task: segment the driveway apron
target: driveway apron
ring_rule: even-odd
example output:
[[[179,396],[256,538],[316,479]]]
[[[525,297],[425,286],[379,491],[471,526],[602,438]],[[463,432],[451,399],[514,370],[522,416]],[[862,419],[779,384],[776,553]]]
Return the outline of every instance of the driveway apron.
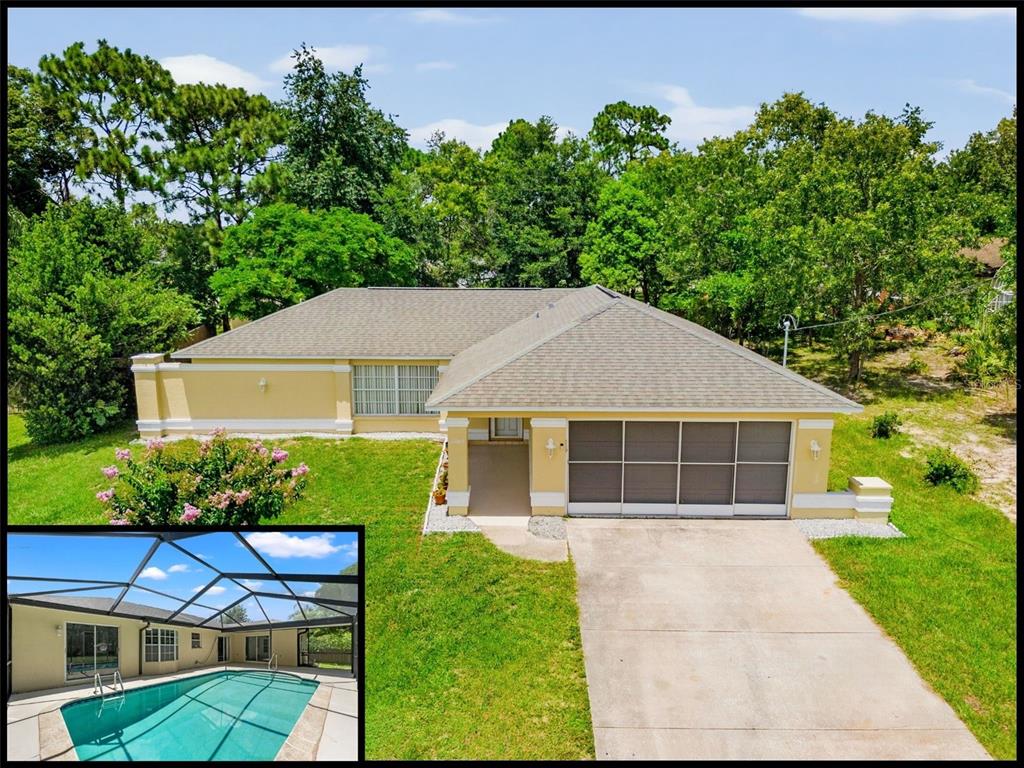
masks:
[[[923,682],[903,653],[837,583],[836,577],[791,521],[571,519],[567,526],[570,551],[577,568],[581,629],[597,757],[661,759],[976,759],[989,757],[951,708]]]

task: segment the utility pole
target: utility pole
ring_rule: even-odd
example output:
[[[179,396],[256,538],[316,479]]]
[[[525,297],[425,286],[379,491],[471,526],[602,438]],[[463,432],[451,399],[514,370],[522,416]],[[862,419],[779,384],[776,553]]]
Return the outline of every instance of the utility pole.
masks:
[[[784,331],[784,346],[782,362],[783,367],[787,367],[788,347],[788,338],[790,330],[796,330],[798,326],[794,316],[787,314],[782,317],[778,326]]]

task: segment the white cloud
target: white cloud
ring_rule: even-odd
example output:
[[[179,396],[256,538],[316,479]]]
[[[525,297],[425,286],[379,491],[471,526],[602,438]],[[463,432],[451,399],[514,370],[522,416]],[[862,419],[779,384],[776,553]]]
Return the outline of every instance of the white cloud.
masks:
[[[226,588],[222,586],[216,585],[209,588],[204,594],[204,596],[209,595],[217,595],[222,594],[226,592]],[[192,591],[195,593],[202,591],[205,585],[195,587]]]
[[[185,564],[175,564],[170,566],[168,570],[169,573],[182,573],[189,572],[189,567]]]
[[[246,587],[251,590],[258,590],[264,583],[260,581],[254,580],[241,579],[239,583],[243,586],[238,588]]]
[[[436,24],[460,26],[486,24],[496,21],[496,17],[484,17],[467,14],[446,9],[423,9],[411,12],[409,16],[414,22],[425,24]]]
[[[363,44],[340,44],[333,46],[310,46],[328,70],[336,69],[349,72],[359,65],[364,65],[364,70],[368,72],[387,70],[386,66],[374,61],[381,53],[379,49]],[[294,63],[291,53],[272,61],[270,68],[273,72],[286,73],[292,70]]]
[[[155,566],[149,566],[142,571],[139,575],[139,578],[142,578],[156,580],[163,580],[167,579],[167,573]]]
[[[420,62],[415,65],[416,71],[429,71],[452,70],[456,68],[456,65],[449,61],[440,60],[436,61],[432,61]]]
[[[955,86],[964,92],[996,98],[1003,101],[1009,105],[1016,103],[1016,98],[1014,94],[994,87],[981,85],[972,79],[959,79],[951,81]]]
[[[310,590],[308,591],[302,592],[302,596],[312,597],[316,596],[316,591],[314,590]]]
[[[254,74],[229,63],[204,54],[193,54],[163,58],[159,61],[171,74],[175,81],[180,84],[192,84],[196,83],[221,84],[231,87],[240,87],[250,91],[259,91],[274,85]]]
[[[749,125],[757,110],[751,106],[713,107],[698,105],[693,99],[685,87],[673,85],[654,85],[647,89],[660,96],[671,105],[666,111],[672,121],[665,133],[668,137],[685,145],[695,146],[705,139],[717,136],[728,136]]]
[[[290,535],[280,532],[256,532],[245,535],[247,542],[262,554],[278,558],[305,557],[319,559],[334,554],[343,548],[330,544],[335,534],[325,533],[314,536],[303,537]]]
[[[500,122],[489,124],[476,124],[457,118],[446,118],[428,124],[410,129],[410,143],[424,147],[432,135],[439,131],[443,133],[447,139],[456,139],[464,142],[470,146],[479,149],[485,149],[489,148],[494,139],[508,126],[508,122]]]
[[[918,20],[953,21],[964,21],[987,17],[1000,16],[1008,18],[1015,18],[1016,10],[1012,8],[893,8],[875,7],[833,8],[822,7],[798,9],[798,13],[807,17],[828,21],[846,21],[895,24]]]

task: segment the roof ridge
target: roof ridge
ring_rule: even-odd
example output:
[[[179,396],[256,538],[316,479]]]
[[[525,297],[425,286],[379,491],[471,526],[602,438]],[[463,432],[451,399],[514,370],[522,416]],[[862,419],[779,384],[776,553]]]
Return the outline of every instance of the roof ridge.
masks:
[[[441,401],[434,401],[432,397],[426,404],[429,407],[437,407],[446,400],[458,394],[493,373],[507,366],[543,345],[609,309],[617,303],[613,299],[594,308],[590,309],[508,357],[503,358],[443,395]],[[492,339],[495,335],[526,321],[535,316],[539,317],[543,309],[538,309],[523,319],[482,340],[460,353],[456,357]],[[577,289],[545,309],[553,309],[557,304],[592,288],[601,289],[601,286],[593,285]]]
[[[622,304],[665,324],[696,337],[702,338],[712,343],[717,347],[756,364],[777,375],[859,408],[861,405],[818,383],[785,368],[763,356],[745,348],[714,332],[690,321],[634,299],[621,295],[619,297],[630,304]]]
[[[344,287],[340,287],[325,292],[280,309],[222,333],[214,335],[186,347],[174,350],[169,354],[173,357],[187,350],[199,347],[215,339],[222,339],[245,328],[249,328],[269,318],[276,318],[299,307],[306,307],[311,303],[340,291],[351,289]]]

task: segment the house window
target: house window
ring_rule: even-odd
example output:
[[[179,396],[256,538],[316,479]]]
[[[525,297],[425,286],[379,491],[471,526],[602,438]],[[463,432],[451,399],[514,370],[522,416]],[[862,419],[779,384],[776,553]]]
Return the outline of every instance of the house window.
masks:
[[[200,633],[194,631],[191,635],[191,647],[194,649],[200,649],[201,647]]]
[[[177,631],[166,629],[146,629],[144,637],[145,653],[144,658],[146,662],[171,661],[176,661],[178,657]]]
[[[353,371],[354,415],[417,415],[426,413],[425,403],[438,381],[437,367],[432,365],[355,365]]]

